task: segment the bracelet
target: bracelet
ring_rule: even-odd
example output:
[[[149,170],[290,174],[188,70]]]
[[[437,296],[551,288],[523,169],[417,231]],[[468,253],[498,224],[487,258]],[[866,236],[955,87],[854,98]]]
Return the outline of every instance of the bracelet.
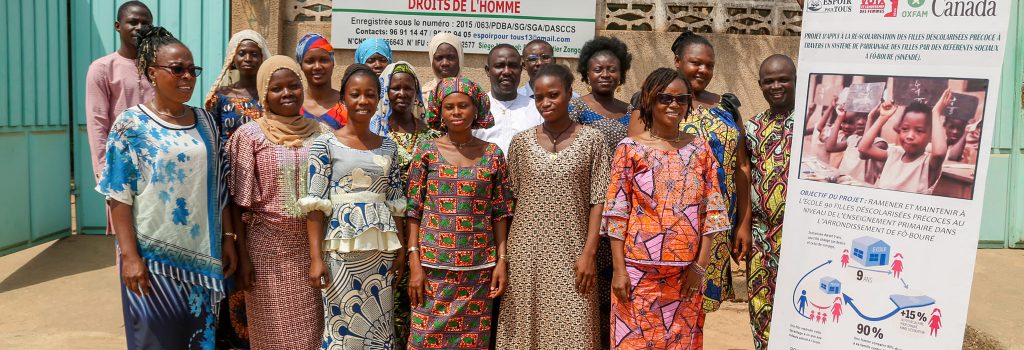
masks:
[[[502,254],[500,255],[499,256],[499,260],[505,260],[506,264],[509,261],[506,254]]]
[[[696,263],[692,263],[691,265],[690,263],[690,267],[694,269],[694,270],[698,275],[703,276],[706,274],[706,269],[698,264]]]
[[[231,238],[233,241],[237,241],[237,236],[235,233],[229,232],[225,232],[223,235]]]
[[[407,250],[408,253],[412,253],[417,251],[421,249],[417,246],[410,246]]]

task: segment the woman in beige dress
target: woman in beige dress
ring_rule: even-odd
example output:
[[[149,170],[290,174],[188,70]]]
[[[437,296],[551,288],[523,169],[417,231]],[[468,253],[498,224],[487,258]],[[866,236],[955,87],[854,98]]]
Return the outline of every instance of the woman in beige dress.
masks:
[[[509,154],[509,171],[517,206],[508,239],[509,288],[502,300],[496,340],[497,349],[595,349],[600,347],[599,299],[597,294],[595,257],[599,239],[598,233],[609,171],[608,147],[600,131],[574,122],[568,115],[568,104],[571,97],[572,73],[562,65],[546,65],[538,71],[534,84],[536,106],[545,120],[541,125],[517,134],[512,141]]]

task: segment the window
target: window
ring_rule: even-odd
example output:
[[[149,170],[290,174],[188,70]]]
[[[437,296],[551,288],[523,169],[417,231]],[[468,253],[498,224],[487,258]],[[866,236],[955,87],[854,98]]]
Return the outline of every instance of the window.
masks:
[[[863,259],[864,255],[864,251],[858,248],[854,248],[853,250],[853,254],[855,257]]]

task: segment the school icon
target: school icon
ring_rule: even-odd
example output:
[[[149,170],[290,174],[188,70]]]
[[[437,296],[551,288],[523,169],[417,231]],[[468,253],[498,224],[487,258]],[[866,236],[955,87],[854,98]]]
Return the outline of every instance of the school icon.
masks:
[[[819,289],[828,294],[839,294],[841,291],[841,282],[833,277],[825,276],[827,277],[822,277],[819,281]]]
[[[851,249],[853,258],[864,267],[881,266],[886,266],[889,264],[890,252],[890,246],[885,242],[874,237],[863,236],[852,241]]]

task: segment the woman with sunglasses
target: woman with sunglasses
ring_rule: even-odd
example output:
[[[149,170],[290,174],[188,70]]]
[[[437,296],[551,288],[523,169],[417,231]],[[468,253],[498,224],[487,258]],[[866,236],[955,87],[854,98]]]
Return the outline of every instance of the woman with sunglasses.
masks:
[[[306,117],[314,119],[329,126],[335,130],[342,128],[347,122],[348,117],[345,107],[341,102],[341,96],[339,91],[334,89],[330,86],[335,65],[333,47],[328,40],[319,34],[309,33],[300,39],[296,47],[296,60],[300,65],[304,73],[308,86],[305,92],[302,114]]]
[[[614,349],[701,349],[704,318],[701,289],[706,267],[710,259],[712,234],[730,230],[730,223],[726,214],[727,207],[718,186],[717,173],[718,164],[707,142],[701,137],[679,131],[679,124],[688,114],[692,97],[689,85],[682,75],[668,68],[659,68],[644,81],[640,103],[640,120],[645,126],[645,132],[624,139],[617,147],[612,163],[603,217],[601,234],[610,238],[614,265],[611,344]]]
[[[705,298],[704,307],[707,312],[717,310],[723,298],[732,294],[729,255],[738,263],[746,260],[751,246],[751,208],[750,165],[743,139],[743,123],[738,111],[739,101],[733,94],[720,95],[707,90],[714,74],[715,62],[714,48],[707,39],[691,32],[686,32],[679,35],[672,46],[676,70],[686,78],[693,88],[693,105],[680,127],[683,132],[695,134],[707,140],[720,166],[717,178],[720,190],[728,205],[728,217],[735,230],[725,231],[714,236],[710,263],[707,267],[707,277],[704,288]]]
[[[121,272],[121,291],[128,349],[164,348],[169,349],[214,348],[217,304],[225,297],[224,278],[234,273],[236,258],[233,234],[221,228],[221,214],[226,196],[221,162],[218,129],[211,115],[202,109],[184,105],[191,97],[201,68],[194,65],[191,51],[162,27],[150,27],[138,32],[139,70],[155,87],[155,99],[126,110],[118,116],[109,134],[105,167],[97,188],[111,204]]]

